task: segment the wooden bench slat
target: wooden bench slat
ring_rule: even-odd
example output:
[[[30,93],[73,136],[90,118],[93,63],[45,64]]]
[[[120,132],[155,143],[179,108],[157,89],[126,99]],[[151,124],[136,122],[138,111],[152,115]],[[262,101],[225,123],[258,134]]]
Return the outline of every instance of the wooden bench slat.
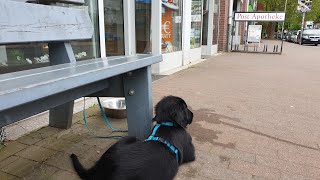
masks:
[[[88,13],[85,9],[69,8],[64,7],[50,6],[28,3],[17,2],[5,0],[0,0],[0,44],[22,43],[39,42],[54,42],[59,41],[63,42],[67,41],[89,39],[93,36],[93,26]]]
[[[5,103],[0,103],[0,111],[7,109],[39,99],[71,89],[118,75],[160,62],[162,59],[161,55],[141,55],[137,56],[116,58],[111,60],[101,59],[84,62],[80,62],[73,65],[66,64],[43,68],[42,71],[36,69],[25,72],[20,72],[18,77],[16,73],[11,79],[9,74],[0,75],[0,83],[6,86],[0,86],[0,102],[7,102]],[[49,68],[51,68],[51,71],[45,71]]]

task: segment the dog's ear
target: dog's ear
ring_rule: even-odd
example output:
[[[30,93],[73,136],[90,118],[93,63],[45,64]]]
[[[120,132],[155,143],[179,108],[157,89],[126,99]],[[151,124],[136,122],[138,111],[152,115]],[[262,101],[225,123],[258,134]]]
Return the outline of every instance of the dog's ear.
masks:
[[[180,111],[175,111],[175,115],[173,116],[176,123],[180,125],[181,127],[186,128],[188,124],[186,117],[186,115],[184,111],[182,110],[178,110]]]

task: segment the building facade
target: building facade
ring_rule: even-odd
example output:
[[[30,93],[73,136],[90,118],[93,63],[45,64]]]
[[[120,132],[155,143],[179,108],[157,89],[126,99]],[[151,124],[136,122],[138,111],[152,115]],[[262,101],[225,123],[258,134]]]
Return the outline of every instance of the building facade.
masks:
[[[73,48],[77,61],[80,61],[98,57],[106,58],[112,56],[129,56],[137,54],[163,54],[163,62],[154,65],[152,69],[154,74],[161,74],[165,72],[179,68],[198,61],[203,57],[215,55],[220,51],[228,51],[228,36],[230,26],[229,19],[230,15],[230,11],[247,11],[248,5],[247,0],[192,0],[188,1],[178,0],[85,0],[85,5],[75,7],[87,9],[91,17],[95,31],[92,39],[84,41],[76,41],[72,42]],[[0,46],[0,74],[45,66],[50,66],[50,59],[48,51],[48,47],[46,43],[33,43],[31,44],[17,44]],[[241,34],[238,31],[244,31],[243,27],[237,28],[235,33]],[[57,5],[65,6],[65,4],[59,3],[53,3]],[[24,2],[29,0],[13,0]]]

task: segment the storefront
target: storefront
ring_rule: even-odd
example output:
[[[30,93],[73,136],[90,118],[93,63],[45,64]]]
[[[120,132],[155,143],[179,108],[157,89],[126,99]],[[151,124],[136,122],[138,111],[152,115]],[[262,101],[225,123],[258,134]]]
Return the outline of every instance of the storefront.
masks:
[[[79,41],[71,42],[77,61],[85,60],[97,57],[122,56],[128,56],[136,54],[163,54],[163,62],[153,66],[153,73],[160,74],[199,61],[202,55],[212,55],[217,52],[218,32],[219,0],[192,0],[188,1],[178,0],[138,0],[132,1],[110,0],[85,0],[85,5],[78,7],[87,9],[91,17],[94,27],[95,32],[92,39],[84,41]],[[28,69],[46,66],[50,65],[50,58],[48,54],[48,45],[45,43],[34,43],[32,44],[19,44],[0,46],[0,74]],[[26,0],[14,0],[17,1],[28,1]]]
[[[220,0],[204,0],[203,11],[204,11],[203,16],[203,28],[202,47],[202,54],[204,57],[209,56],[211,56],[218,53],[218,45],[219,29],[220,9]]]

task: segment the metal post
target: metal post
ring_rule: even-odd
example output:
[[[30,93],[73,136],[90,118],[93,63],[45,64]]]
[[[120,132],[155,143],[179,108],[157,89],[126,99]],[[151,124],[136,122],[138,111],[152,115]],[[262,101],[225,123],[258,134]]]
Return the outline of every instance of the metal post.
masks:
[[[231,47],[230,51],[232,51],[233,37],[233,30],[235,23],[235,19],[234,18],[232,19],[231,30]],[[235,13],[233,13],[233,17],[234,17],[235,17]],[[229,39],[228,42],[229,44]]]
[[[285,20],[283,21],[282,30],[282,34],[281,39],[282,37],[281,48],[281,53],[282,55],[283,43],[283,36],[284,32]],[[287,6],[287,1],[289,0],[286,0],[285,5],[284,13],[285,12],[286,14]]]
[[[302,42],[302,38],[304,27],[305,13],[305,11],[303,14],[301,26],[301,30],[299,40],[300,38],[299,43],[301,46]]]

